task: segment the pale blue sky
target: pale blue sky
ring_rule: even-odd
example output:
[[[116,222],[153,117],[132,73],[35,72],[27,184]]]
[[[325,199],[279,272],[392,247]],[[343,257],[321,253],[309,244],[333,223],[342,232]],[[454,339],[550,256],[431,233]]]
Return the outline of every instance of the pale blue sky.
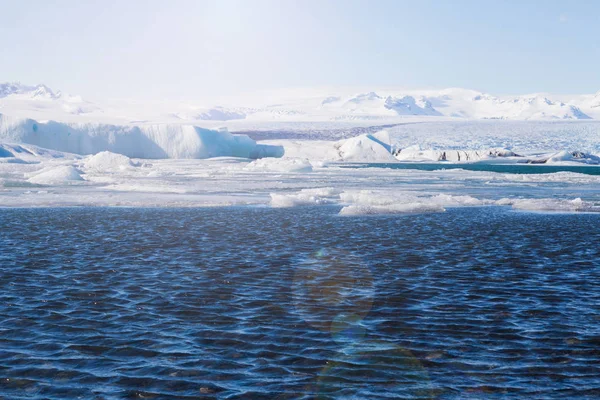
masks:
[[[266,89],[313,86],[398,86],[410,88],[466,87],[498,94],[518,94],[543,91],[558,93],[591,93],[600,90],[600,1],[461,1],[400,1],[252,0],[176,1],[128,0],[66,1],[0,0],[0,81],[20,81],[24,83],[41,83],[86,97],[118,97],[183,99]]]

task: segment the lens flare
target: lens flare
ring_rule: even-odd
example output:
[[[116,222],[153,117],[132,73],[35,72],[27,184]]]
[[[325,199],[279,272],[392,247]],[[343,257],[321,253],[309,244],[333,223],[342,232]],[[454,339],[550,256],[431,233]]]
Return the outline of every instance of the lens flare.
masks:
[[[292,289],[296,311],[301,315],[306,322],[317,328],[334,334],[344,331],[351,325],[355,325],[363,319],[369,312],[371,308],[375,291],[373,277],[369,268],[360,258],[345,251],[337,250],[320,249],[309,257],[300,261],[296,267],[292,284]]]

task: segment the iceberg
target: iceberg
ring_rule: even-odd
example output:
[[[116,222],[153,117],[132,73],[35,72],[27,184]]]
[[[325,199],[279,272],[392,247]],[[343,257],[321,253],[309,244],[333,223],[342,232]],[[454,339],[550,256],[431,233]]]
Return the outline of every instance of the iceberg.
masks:
[[[390,140],[388,132],[384,130],[374,134],[366,134],[340,141],[334,147],[337,149],[339,161],[354,162],[395,162],[396,160],[392,154],[391,149]]]
[[[59,151],[85,155],[108,151],[135,158],[154,159],[176,158],[191,159],[199,159],[228,156],[254,159],[264,157],[282,157],[285,150],[280,146],[261,145],[246,135],[235,135],[224,129],[216,130],[206,129],[191,125],[163,124],[137,125],[79,124],[69,124],[52,121],[40,122],[34,120],[13,118],[0,114],[0,140],[16,143],[25,143]]]
[[[507,157],[520,157],[519,155],[507,149],[497,148],[482,150],[436,150],[432,149],[422,150],[420,146],[416,145],[394,151],[395,158],[400,161],[432,161],[436,162],[440,161],[459,162],[479,161],[492,158]]]

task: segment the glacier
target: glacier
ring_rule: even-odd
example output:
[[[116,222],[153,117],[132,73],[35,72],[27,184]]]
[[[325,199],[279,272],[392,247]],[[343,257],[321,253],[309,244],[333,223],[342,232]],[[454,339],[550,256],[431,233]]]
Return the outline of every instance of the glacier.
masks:
[[[137,125],[81,124],[70,124],[53,121],[39,122],[34,120],[10,117],[0,114],[0,140],[4,142],[25,143],[60,151],[84,155],[107,151],[122,154],[130,157],[150,159],[179,158],[195,158],[199,159],[223,156],[250,158],[279,157],[283,156],[283,147],[258,144],[246,135],[234,135],[225,129],[213,130],[191,125],[159,124]]]

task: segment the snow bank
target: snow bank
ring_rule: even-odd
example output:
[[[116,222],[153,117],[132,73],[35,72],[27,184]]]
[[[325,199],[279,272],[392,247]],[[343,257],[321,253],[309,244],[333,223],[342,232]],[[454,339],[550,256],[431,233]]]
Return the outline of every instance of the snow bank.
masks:
[[[314,188],[312,189],[304,189],[295,194],[283,194],[271,193],[271,206],[277,208],[282,208],[309,205],[319,205],[335,203],[338,198],[339,200],[339,191],[333,188]]]
[[[60,167],[49,168],[41,171],[28,179],[30,183],[46,185],[53,185],[70,184],[84,180],[77,169],[72,166],[58,166]]]
[[[245,168],[246,170],[255,171],[283,172],[296,173],[306,173],[314,171],[312,165],[307,159],[293,158],[263,158],[250,162]]]
[[[571,200],[545,198],[547,199],[501,199],[495,203],[499,205],[512,205],[512,208],[517,210],[534,211],[557,212],[600,212],[600,206],[592,202],[584,201],[580,198],[578,198]]]
[[[225,129],[212,130],[190,125],[162,124],[135,126],[126,126],[99,124],[68,124],[51,121],[42,123],[29,119],[10,118],[0,114],[0,140],[21,143],[26,143],[50,149],[84,155],[107,151],[125,155],[129,157],[151,159],[175,158],[198,159],[226,156],[256,159],[262,157],[282,157],[284,152],[281,146],[258,145],[255,141],[246,135],[233,135]]]
[[[395,162],[396,160],[391,153],[391,149],[389,135],[387,131],[382,131],[376,134],[367,134],[344,140],[337,142],[335,146],[337,150],[340,161],[357,162]]]

